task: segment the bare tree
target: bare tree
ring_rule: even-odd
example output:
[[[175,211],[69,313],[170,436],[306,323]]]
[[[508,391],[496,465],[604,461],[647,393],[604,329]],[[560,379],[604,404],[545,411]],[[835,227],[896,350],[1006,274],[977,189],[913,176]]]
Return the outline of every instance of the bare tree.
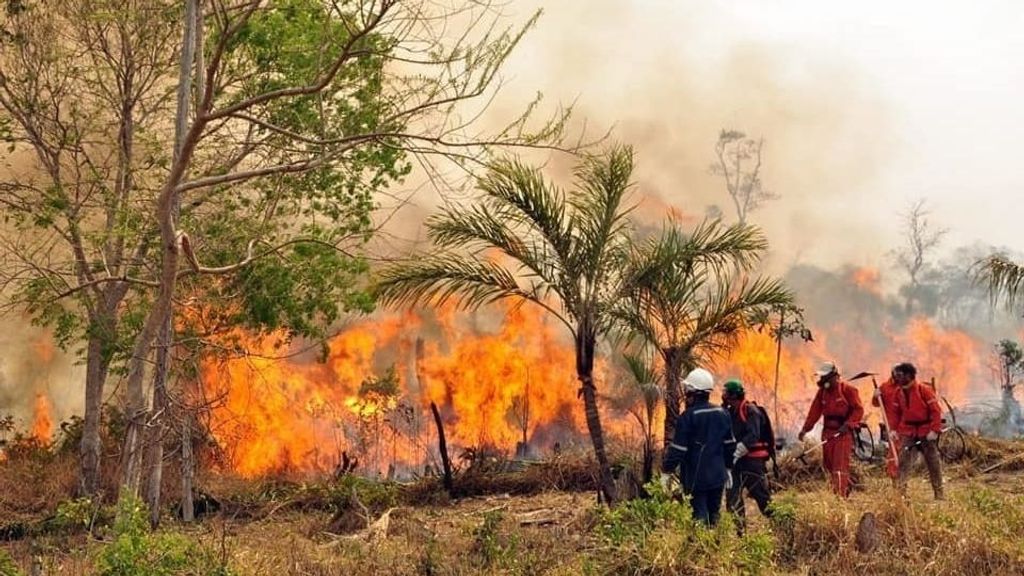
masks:
[[[909,278],[908,284],[901,289],[906,299],[905,310],[908,315],[915,311],[915,305],[919,303],[923,275],[930,265],[929,259],[941,242],[948,230],[944,228],[936,228],[929,220],[930,211],[924,198],[911,203],[906,212],[901,215],[901,224],[903,229],[904,245],[893,251],[893,256],[899,268],[906,272]]]
[[[745,133],[733,130],[722,130],[715,146],[716,161],[710,167],[710,173],[723,177],[727,191],[732,201],[739,224],[745,224],[750,212],[760,207],[765,202],[779,197],[764,188],[761,176],[763,161],[764,138],[748,138]]]

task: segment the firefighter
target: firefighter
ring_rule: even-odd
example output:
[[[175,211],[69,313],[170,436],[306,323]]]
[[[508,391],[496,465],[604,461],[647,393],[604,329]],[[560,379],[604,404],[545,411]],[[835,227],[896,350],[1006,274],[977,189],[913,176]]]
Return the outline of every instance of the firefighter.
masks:
[[[930,387],[922,385],[916,381],[916,367],[910,363],[901,363],[894,368],[893,373],[894,382],[899,388],[896,398],[895,407],[896,422],[894,426],[900,437],[901,448],[898,476],[899,487],[905,494],[908,476],[917,460],[917,452],[923,453],[935,499],[940,500],[944,499],[940,457],[937,445],[937,441],[942,429],[942,412],[935,393]]]
[[[895,382],[895,369],[890,378],[875,389],[872,399],[872,405],[884,409],[887,425],[885,440],[889,443],[889,448],[886,452],[886,471],[888,476],[895,481],[898,476],[898,465],[896,456],[900,450],[899,435],[894,428],[899,419],[896,413],[896,395],[899,389]]]
[[[686,408],[676,421],[674,436],[666,451],[663,461],[661,480],[663,486],[668,486],[673,471],[678,467],[684,493],[690,495],[693,517],[708,526],[716,525],[719,518],[723,492],[731,487],[733,482],[731,472],[735,442],[732,433],[731,419],[726,410],[709,402],[709,397],[714,385],[713,376],[706,369],[698,368],[689,373],[683,381]]]
[[[733,378],[724,384],[723,403],[731,415],[733,436],[736,440],[733,469],[734,481],[732,488],[727,491],[726,499],[728,510],[735,515],[740,533],[745,529],[745,516],[744,489],[754,499],[763,516],[771,517],[769,506],[771,498],[766,465],[773,449],[774,440],[767,414],[762,408],[745,399],[745,391],[741,381]]]
[[[818,390],[811,404],[808,415],[798,437],[801,442],[807,433],[815,426],[819,418],[823,419],[823,426],[821,438],[823,445],[823,465],[829,476],[832,488],[835,493],[844,498],[849,497],[850,479],[850,461],[853,444],[853,432],[858,428],[864,412],[858,390],[841,379],[840,374],[834,363],[826,361],[816,372]]]

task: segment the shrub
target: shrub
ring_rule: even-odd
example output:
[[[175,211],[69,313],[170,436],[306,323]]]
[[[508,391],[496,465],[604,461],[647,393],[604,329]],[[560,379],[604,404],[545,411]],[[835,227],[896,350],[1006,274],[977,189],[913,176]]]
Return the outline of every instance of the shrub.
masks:
[[[230,574],[227,567],[217,561],[213,553],[181,535],[149,533],[145,507],[138,498],[122,496],[119,501],[114,528],[115,540],[100,551],[98,561],[98,573],[102,576],[168,576],[185,573],[198,575],[223,576]]]

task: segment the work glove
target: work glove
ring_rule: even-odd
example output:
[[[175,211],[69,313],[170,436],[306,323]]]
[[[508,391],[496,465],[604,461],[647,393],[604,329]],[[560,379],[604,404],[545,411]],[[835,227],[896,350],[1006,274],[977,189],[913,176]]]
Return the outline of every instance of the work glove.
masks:
[[[847,423],[843,423],[839,428],[837,431],[837,434],[841,435],[849,432],[849,426]]]
[[[729,468],[726,471],[726,478],[724,486],[725,490],[731,490],[733,486],[733,479],[732,472]]]
[[[801,431],[798,435],[798,440],[799,442],[803,442],[806,435],[806,431]]]
[[[738,460],[742,458],[748,454],[749,450],[744,443],[741,442],[736,445],[734,453],[734,459]]]
[[[929,431],[926,436],[925,439],[928,441],[936,441],[938,438],[938,433],[934,431]]]

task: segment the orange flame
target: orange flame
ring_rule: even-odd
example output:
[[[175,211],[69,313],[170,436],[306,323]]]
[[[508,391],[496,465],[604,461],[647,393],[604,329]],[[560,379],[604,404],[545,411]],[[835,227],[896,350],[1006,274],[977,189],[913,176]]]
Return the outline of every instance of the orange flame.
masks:
[[[816,391],[812,370],[823,360],[836,361],[844,377],[850,377],[861,370],[877,373],[876,380],[880,383],[888,377],[890,368],[898,362],[911,361],[918,369],[918,380],[925,383],[934,382],[939,393],[955,405],[966,401],[974,395],[985,393],[988,379],[983,361],[982,347],[974,337],[960,330],[941,328],[927,318],[915,317],[899,331],[891,331],[882,326],[873,338],[841,326],[833,328],[831,333],[812,327],[815,341],[809,343],[786,341],[782,348],[779,379],[779,422],[776,426],[791,431],[801,424],[807,407]],[[753,389],[755,399],[770,409],[774,407],[774,382],[777,342],[766,332],[749,331],[742,336],[737,347],[721,365],[723,376],[734,375],[743,379],[748,389]],[[878,417],[867,404],[872,392],[871,379],[863,379],[852,383],[859,389],[871,423]]]
[[[508,453],[525,445],[534,451],[547,452],[556,443],[576,442],[586,447],[586,426],[575,373],[574,348],[563,327],[535,306],[503,306],[467,313],[448,306],[418,312],[384,315],[358,322],[329,341],[322,363],[311,352],[292,354],[278,348],[279,334],[260,339],[243,333],[232,334],[250,353],[244,357],[202,365],[202,392],[216,403],[209,424],[234,471],[248,478],[282,471],[321,472],[333,469],[343,450],[360,458],[362,472],[381,473],[395,469],[408,473],[436,460],[436,433],[429,407],[433,401],[440,409],[452,455],[467,447],[493,447]],[[982,360],[984,346],[964,331],[945,329],[927,318],[915,318],[900,327],[872,326],[863,318],[851,318],[848,323],[811,327],[815,341],[786,340],[780,349],[768,330],[742,333],[736,349],[714,366],[719,381],[738,376],[744,380],[750,397],[769,409],[781,434],[792,433],[801,422],[816,390],[812,371],[823,360],[835,360],[846,378],[862,370],[878,373],[878,383],[887,378],[890,366],[908,360],[918,365],[920,381],[935,380],[938,391],[956,405],[980,391],[988,380]],[[607,434],[621,438],[637,434],[633,417],[606,406],[602,415]],[[863,292],[877,288],[878,274],[864,268],[850,276]],[[602,393],[608,396],[615,379],[606,360],[594,369]],[[855,381],[871,422],[878,418],[870,405],[871,379]],[[779,360],[777,403],[775,377],[777,356]]]
[[[856,286],[863,290],[877,295],[881,295],[880,274],[877,269],[866,267],[853,268],[850,274],[850,278]]]
[[[581,436],[585,427],[574,369],[573,347],[562,329],[535,307],[501,307],[504,321],[496,324],[491,314],[461,313],[449,306],[417,314],[394,315],[358,323],[329,341],[325,363],[300,356],[283,360],[267,341],[234,334],[251,353],[247,357],[203,365],[203,392],[218,402],[211,416],[211,428],[236,472],[249,477],[282,471],[327,471],[336,464],[342,451],[361,455],[364,468],[382,473],[391,465],[409,470],[433,459],[435,430],[429,410],[431,401],[439,405],[453,455],[459,448],[487,446],[510,452],[523,440],[536,449],[549,449],[554,442]],[[629,430],[633,424],[609,422],[610,430]],[[600,382],[604,368],[599,362],[594,373]]]
[[[33,423],[31,432],[32,437],[44,444],[49,444],[52,439],[53,420],[51,414],[51,407],[49,402],[44,394],[38,393],[35,398]]]

